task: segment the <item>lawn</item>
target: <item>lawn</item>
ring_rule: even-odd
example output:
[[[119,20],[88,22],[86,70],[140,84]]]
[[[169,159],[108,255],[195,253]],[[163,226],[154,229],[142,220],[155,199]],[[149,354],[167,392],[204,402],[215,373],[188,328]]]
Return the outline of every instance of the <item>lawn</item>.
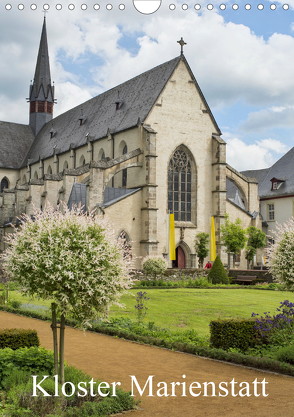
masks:
[[[294,302],[294,297],[292,293],[279,291],[272,291],[245,289],[188,289],[184,288],[174,289],[150,289],[146,289],[147,295],[150,299],[147,304],[148,310],[145,319],[146,322],[150,321],[161,327],[169,327],[172,329],[194,329],[198,331],[199,335],[209,335],[209,321],[220,318],[249,318],[253,312],[261,314],[268,312],[275,313],[280,302],[288,299]],[[133,320],[136,320],[135,309],[136,300],[134,296],[126,295],[121,298],[121,302],[125,304],[126,308],[122,310],[115,306],[110,309],[110,317],[127,317]],[[10,299],[20,301],[26,304],[50,305],[50,301],[36,300],[33,301],[23,297],[15,291],[10,291]],[[131,290],[131,293],[135,295],[140,290]]]

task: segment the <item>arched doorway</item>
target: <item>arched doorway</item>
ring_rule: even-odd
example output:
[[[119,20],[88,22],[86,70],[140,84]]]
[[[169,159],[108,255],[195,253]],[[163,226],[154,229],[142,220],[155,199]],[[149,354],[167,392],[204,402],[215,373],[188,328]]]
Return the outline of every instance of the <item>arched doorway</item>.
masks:
[[[176,249],[176,259],[177,260],[173,261],[173,268],[185,268],[185,254],[183,249],[179,246]]]

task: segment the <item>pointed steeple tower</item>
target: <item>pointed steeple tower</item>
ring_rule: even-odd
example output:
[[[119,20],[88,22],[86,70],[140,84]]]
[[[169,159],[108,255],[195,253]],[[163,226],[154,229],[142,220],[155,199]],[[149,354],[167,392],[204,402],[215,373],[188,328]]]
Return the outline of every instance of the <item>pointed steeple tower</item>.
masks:
[[[44,19],[41,37],[38,55],[33,84],[30,85],[29,101],[30,103],[30,117],[29,124],[35,136],[37,135],[43,126],[53,118],[54,92],[54,86],[51,85],[51,81],[49,60],[46,25],[46,19],[44,15]]]

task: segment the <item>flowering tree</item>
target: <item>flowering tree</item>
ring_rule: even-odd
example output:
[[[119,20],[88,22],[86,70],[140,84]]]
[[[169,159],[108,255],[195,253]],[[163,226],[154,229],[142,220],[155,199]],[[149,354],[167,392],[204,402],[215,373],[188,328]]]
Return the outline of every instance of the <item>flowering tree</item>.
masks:
[[[146,256],[143,260],[143,264],[142,266],[145,273],[154,275],[154,279],[156,279],[157,275],[159,275],[163,273],[167,268],[167,263],[166,261],[163,257],[150,255]]]
[[[274,231],[274,243],[270,245],[267,249],[267,261],[270,267],[270,271],[275,279],[279,282],[286,285],[289,290],[294,290],[294,218],[292,218],[283,224],[284,225],[278,224],[276,226],[276,231]]]
[[[22,222],[19,228],[14,228],[14,232],[7,237],[8,248],[3,257],[5,268],[15,279],[20,285],[22,294],[29,296],[52,300],[52,322],[55,368],[55,373],[58,374],[58,359],[56,313],[57,306],[61,312],[59,357],[60,363],[60,381],[64,383],[64,338],[65,318],[66,314],[70,314],[80,326],[90,325],[89,320],[96,318],[97,314],[105,311],[109,305],[116,304],[120,306],[119,301],[120,296],[131,286],[131,279],[129,273],[131,269],[131,257],[123,256],[123,240],[117,241],[109,223],[100,217],[91,213],[83,214],[80,207],[71,211],[64,204],[62,212],[59,208],[55,210],[50,206],[43,212],[36,210],[32,219],[26,215],[22,215]]]
[[[5,293],[3,290],[3,302],[5,302],[5,297],[7,303],[9,299],[9,286],[10,278],[3,266],[3,262],[0,258],[0,283],[1,285],[2,283],[6,290]],[[1,301],[1,296],[0,299]]]

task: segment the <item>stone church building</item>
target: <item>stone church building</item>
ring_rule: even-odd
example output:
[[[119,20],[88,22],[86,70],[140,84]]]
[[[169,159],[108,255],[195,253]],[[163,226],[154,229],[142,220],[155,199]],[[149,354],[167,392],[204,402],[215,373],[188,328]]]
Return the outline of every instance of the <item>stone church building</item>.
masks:
[[[55,207],[62,201],[70,205],[81,202],[85,207],[110,217],[118,236],[123,232],[131,243],[139,268],[143,257],[149,254],[167,255],[167,213],[174,213],[177,261],[168,263],[170,267],[188,268],[197,266],[194,242],[196,234],[200,232],[210,233],[210,215],[215,217],[217,250],[227,264],[227,256],[220,244],[219,228],[227,211],[231,221],[241,217],[243,228],[253,224],[261,228],[257,180],[244,176],[226,163],[226,144],[221,137],[221,132],[182,51],[181,55],[95,97],[57,117],[53,117],[55,98],[54,87],[51,80],[45,17],[43,25],[34,79],[29,91],[29,125],[0,121],[0,250],[6,249],[2,237],[11,231],[10,223],[17,223],[17,217],[22,213],[32,214],[34,206],[42,208],[49,202]],[[227,181],[234,184],[237,190],[234,198],[227,198]],[[240,267],[245,267],[246,263],[243,252],[240,259]]]

